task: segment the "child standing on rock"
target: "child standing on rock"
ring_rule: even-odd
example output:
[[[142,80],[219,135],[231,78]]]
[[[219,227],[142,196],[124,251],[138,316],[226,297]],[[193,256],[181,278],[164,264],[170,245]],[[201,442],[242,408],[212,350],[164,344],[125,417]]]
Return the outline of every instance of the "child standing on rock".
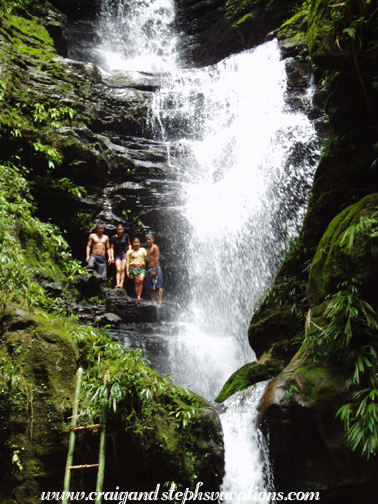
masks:
[[[146,273],[147,250],[140,246],[140,242],[139,238],[135,238],[132,242],[132,248],[127,251],[126,258],[126,277],[132,279],[134,283],[136,296],[138,301],[144,301],[141,297],[142,292],[143,288],[143,284]]]

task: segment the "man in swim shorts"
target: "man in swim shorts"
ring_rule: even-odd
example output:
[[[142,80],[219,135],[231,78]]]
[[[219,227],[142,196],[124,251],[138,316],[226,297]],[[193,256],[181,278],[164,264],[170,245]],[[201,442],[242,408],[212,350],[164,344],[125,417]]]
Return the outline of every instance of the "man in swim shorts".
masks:
[[[147,260],[148,264],[147,275],[147,289],[149,290],[150,296],[152,301],[155,301],[155,293],[158,292],[159,302],[160,304],[162,302],[163,294],[163,277],[162,270],[159,264],[159,259],[160,253],[159,248],[154,242],[154,238],[151,234],[147,234],[145,238],[146,242],[148,246],[147,253]]]
[[[109,253],[109,237],[104,234],[104,224],[97,224],[95,233],[90,233],[86,249],[86,260],[88,269],[94,269],[101,276],[103,285],[106,285],[107,273],[107,263],[110,264],[111,260]]]

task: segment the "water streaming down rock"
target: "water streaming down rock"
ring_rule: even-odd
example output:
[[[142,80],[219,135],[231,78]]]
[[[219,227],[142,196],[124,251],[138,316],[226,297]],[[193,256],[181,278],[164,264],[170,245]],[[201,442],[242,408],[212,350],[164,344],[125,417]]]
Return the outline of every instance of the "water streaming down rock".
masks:
[[[171,372],[176,382],[186,382],[191,389],[210,400],[214,399],[231,373],[255,357],[247,342],[247,330],[253,306],[269,283],[277,269],[288,238],[296,234],[301,223],[312,179],[312,172],[317,151],[315,130],[305,115],[290,108],[285,101],[286,82],[285,63],[281,61],[277,43],[273,41],[255,49],[230,57],[216,65],[199,69],[178,69],[175,51],[177,40],[172,28],[174,9],[169,0],[115,3],[103,0],[101,15],[97,29],[100,42],[96,50],[106,71],[161,71],[161,89],[154,94],[149,115],[149,125],[154,136],[166,145],[168,163],[179,175],[181,182],[175,210],[179,217],[166,223],[166,232],[180,234],[182,241],[178,254],[187,277],[181,281],[188,287],[185,297],[170,323],[155,328],[155,335],[163,341],[168,355],[165,372]],[[254,459],[252,453],[260,439],[252,418],[259,397],[247,392],[228,401],[224,415],[227,475],[224,484],[224,490],[247,491],[252,484],[265,489],[271,482],[264,478],[264,462],[260,455]],[[234,455],[232,445],[250,446],[248,454]],[[179,224],[184,222],[189,231],[183,234]],[[162,30],[156,29],[157,15],[159,20]],[[114,32],[118,40],[114,45]]]
[[[253,50],[228,58],[217,65],[194,71],[188,70],[171,73],[165,85],[154,97],[151,120],[160,131],[168,150],[181,151],[185,156],[171,157],[170,163],[181,167],[186,204],[182,210],[192,227],[183,249],[191,286],[186,308],[179,318],[176,336],[169,341],[173,377],[189,384],[191,388],[209,399],[214,398],[228,377],[254,356],[245,339],[253,306],[275,272],[288,237],[296,235],[301,222],[312,178],[313,156],[307,155],[299,165],[295,159],[298,148],[311,153],[316,134],[306,116],[289,109],[284,99],[286,85],[285,64],[281,61],[276,43],[272,42]],[[226,475],[223,490],[244,492],[252,488],[262,490],[270,488],[264,446],[253,417],[264,387],[260,387],[258,393],[248,392],[237,395],[229,401],[222,421],[225,433]],[[253,497],[250,502],[261,502]]]
[[[153,72],[168,71],[175,67],[177,62],[177,47],[178,39],[174,28],[175,10],[173,0],[145,0],[131,1],[97,0],[99,4],[99,17],[96,31],[98,42],[95,49],[99,57],[99,61],[103,68],[110,70],[122,70],[142,72]]]
[[[224,402],[225,410],[222,414],[222,424],[224,435],[226,456],[226,473],[221,491],[226,493],[237,492],[239,496],[238,500],[257,504],[270,502],[267,493],[273,490],[273,479],[269,467],[269,457],[267,443],[257,425],[257,407],[266,387],[266,383],[262,382],[243,391],[238,392]],[[226,499],[225,502],[231,502],[236,499]]]
[[[298,148],[313,154],[316,149],[312,145],[316,136],[314,129],[305,115],[291,110],[285,103],[285,63],[281,60],[276,42],[270,42],[256,49],[233,56],[213,66],[195,70],[180,70],[170,73],[160,91],[155,93],[150,121],[166,142],[168,151],[172,151],[170,162],[180,170],[185,204],[181,210],[190,224],[190,230],[182,249],[182,261],[186,263],[190,286],[187,305],[179,320],[178,334],[171,342],[171,356],[174,376],[188,382],[193,389],[208,398],[214,398],[230,374],[254,356],[245,339],[253,306],[275,273],[288,238],[296,234],[301,222],[311,182],[313,161],[312,155],[305,156],[298,165],[295,158]]]

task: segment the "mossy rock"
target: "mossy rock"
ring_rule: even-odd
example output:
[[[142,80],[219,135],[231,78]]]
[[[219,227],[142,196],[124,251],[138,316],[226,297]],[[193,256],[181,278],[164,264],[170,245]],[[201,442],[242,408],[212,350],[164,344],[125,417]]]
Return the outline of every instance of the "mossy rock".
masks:
[[[363,298],[377,306],[378,292],[377,276],[378,272],[378,263],[376,258],[378,251],[378,244],[375,232],[378,222],[378,194],[371,194],[355,204],[347,208],[333,219],[320,242],[311,266],[308,288],[308,299],[312,306],[321,304],[327,295],[336,293],[340,284],[353,278],[361,284],[361,293]]]
[[[282,341],[291,339],[295,337],[303,326],[303,321],[299,320],[297,316],[292,313],[291,307],[279,308],[281,307],[274,307],[270,310],[264,305],[265,313],[262,317],[258,311],[253,317],[248,332],[249,343],[251,347],[255,352],[258,359],[274,345],[272,344]]]
[[[351,63],[351,54],[350,50],[343,50],[338,41],[337,31],[339,27],[338,16],[340,19],[348,16],[348,8],[346,3],[337,4],[328,0],[316,0],[312,5],[309,20],[308,43],[309,50],[312,60],[319,66],[334,68],[347,68]]]
[[[223,402],[232,395],[249,387],[254,384],[277,376],[284,367],[280,361],[273,359],[268,359],[263,363],[259,362],[255,362],[247,364],[231,375],[223,387],[221,391],[215,400],[215,402],[219,403]]]
[[[355,502],[357,493],[367,495],[371,493],[365,489],[372,487],[372,496],[377,489],[374,460],[366,461],[358,453],[349,451],[346,443],[343,424],[339,418],[335,418],[336,413],[345,401],[345,376],[337,373],[330,367],[309,365],[302,348],[277,379],[269,383],[259,406],[259,419],[262,429],[269,437],[270,455],[274,461],[275,488],[280,491],[289,492],[295,480],[298,489],[318,488],[323,501],[328,503]],[[367,498],[370,504],[375,500]]]
[[[105,344],[93,330],[77,327],[72,336],[60,318],[41,311],[30,312],[11,305],[3,316],[3,333],[0,342],[0,451],[0,504],[7,504],[11,502],[33,504],[40,502],[41,491],[62,491],[68,445],[70,420],[75,387],[76,370],[79,362],[85,367],[90,365],[87,359],[87,348]],[[167,383],[156,373],[141,363],[135,364],[140,369],[146,388],[153,382],[161,391],[143,403],[141,394],[134,395],[129,405],[126,399],[119,403],[116,411],[109,408],[107,426],[106,465],[104,489],[110,491],[122,483],[133,490],[146,491],[169,480],[193,489],[198,478],[207,490],[218,490],[224,475],[223,435],[219,418],[214,408],[202,398]],[[76,436],[75,465],[98,460],[99,434],[92,431]],[[90,492],[95,487],[95,472],[82,479],[75,474],[72,481],[72,488]],[[106,369],[111,373],[111,366],[119,365],[115,357]],[[80,400],[85,402],[85,386]]]
[[[61,480],[64,470],[67,447],[68,426],[66,422],[71,410],[74,381],[79,352],[67,330],[55,319],[42,312],[31,313],[13,306],[7,309],[5,316],[6,328],[0,346],[1,371],[0,376],[4,393],[0,394],[0,419],[1,431],[6,436],[0,436],[1,450],[1,486],[3,490],[0,497],[0,503],[8,502],[11,497],[17,502],[34,503],[39,492],[44,488],[55,487],[57,481]],[[16,451],[21,465],[11,464]]]
[[[280,46],[284,53],[284,54],[291,55],[297,53],[305,56],[308,52],[307,44],[308,26],[308,10],[302,10],[296,14],[282,25],[277,32],[277,37],[280,42]]]
[[[231,375],[223,387],[215,401],[219,403],[224,401],[236,392],[241,391],[259,382],[277,377],[290,361],[297,351],[298,345],[289,340],[285,339],[284,340],[273,344],[267,353],[258,361],[247,364]]]

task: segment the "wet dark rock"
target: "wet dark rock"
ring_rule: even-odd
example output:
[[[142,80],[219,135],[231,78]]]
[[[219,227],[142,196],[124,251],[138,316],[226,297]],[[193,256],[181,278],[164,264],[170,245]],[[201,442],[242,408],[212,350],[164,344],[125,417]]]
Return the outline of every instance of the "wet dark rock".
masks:
[[[91,271],[86,275],[79,275],[74,278],[72,282],[72,286],[83,296],[88,298],[97,297],[101,294],[101,290],[102,280],[101,276],[95,271]]]
[[[155,322],[157,319],[157,306],[147,301],[139,302],[135,299],[129,298],[123,289],[106,289],[105,293],[106,301],[106,310],[117,315],[121,318],[123,323]]]
[[[367,461],[358,454],[347,449],[345,439],[343,425],[340,419],[335,419],[335,414],[344,401],[344,391],[345,380],[339,375],[333,374],[331,369],[307,366],[299,354],[280,376],[277,380],[270,382],[259,405],[259,418],[262,429],[268,437],[276,490],[287,493],[291,491],[319,492],[321,502],[327,504],[337,504],[341,502],[353,503],[359,500],[359,495],[364,495],[364,502],[375,503],[377,488],[374,461]]]
[[[47,30],[49,34],[53,40],[55,49],[60,56],[67,57],[68,51],[68,39],[65,33],[65,28],[67,21],[66,16],[62,14],[59,10],[52,8],[48,10],[48,11],[43,20],[43,24]]]
[[[101,326],[111,325],[117,328],[118,325],[122,322],[122,318],[117,315],[116,314],[107,312],[102,315],[98,317],[96,322]]]
[[[59,297],[61,298],[65,296],[64,291],[61,284],[57,282],[46,281],[42,281],[44,282],[41,282],[41,286],[46,290],[48,294],[56,298]]]
[[[50,3],[55,6],[63,12],[72,19],[83,18],[83,17],[94,16],[97,10],[98,6],[97,0],[50,0]]]
[[[288,17],[295,1],[278,0],[270,2],[266,0],[259,2],[250,1],[240,2],[221,0],[196,1],[190,0],[175,0],[178,7],[177,16],[177,25],[185,35],[182,40],[181,47],[182,56],[190,66],[203,66],[215,63],[230,55],[255,46],[264,42],[272,37],[271,33],[274,29],[278,29],[283,21]]]
[[[177,25],[185,34],[181,42],[181,52],[184,60],[191,66],[203,66],[215,63],[232,53],[241,52],[245,47],[237,32],[232,27],[226,16],[226,0],[215,0],[194,2],[186,0],[176,0],[178,8],[177,17]]]
[[[106,311],[105,304],[100,304],[77,303],[69,305],[69,311],[79,318],[80,322],[81,322],[87,325],[97,325],[97,321],[100,320]]]

